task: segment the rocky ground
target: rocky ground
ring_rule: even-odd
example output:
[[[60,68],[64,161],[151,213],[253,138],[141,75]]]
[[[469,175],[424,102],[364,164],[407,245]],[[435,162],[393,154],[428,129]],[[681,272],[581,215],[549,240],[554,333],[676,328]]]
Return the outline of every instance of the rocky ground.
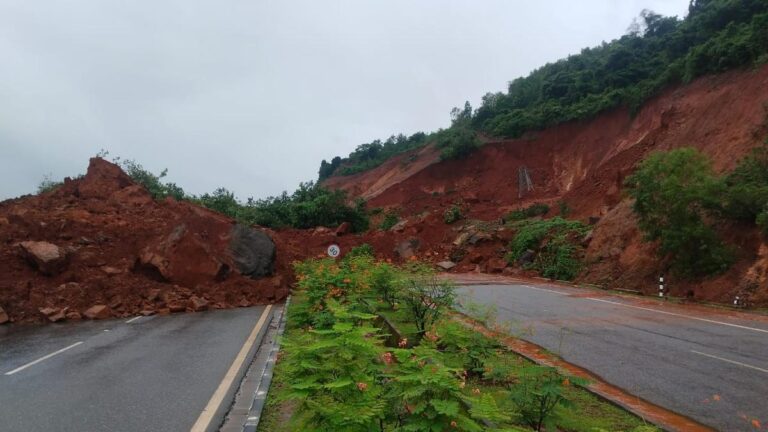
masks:
[[[48,193],[5,201],[0,204],[0,322],[56,321],[144,315],[244,306],[279,301],[287,295],[292,279],[289,261],[294,258],[280,252],[280,241],[272,232],[238,225],[231,219],[189,203],[169,199],[157,201],[112,163],[94,157],[84,178],[65,181],[63,186]]]

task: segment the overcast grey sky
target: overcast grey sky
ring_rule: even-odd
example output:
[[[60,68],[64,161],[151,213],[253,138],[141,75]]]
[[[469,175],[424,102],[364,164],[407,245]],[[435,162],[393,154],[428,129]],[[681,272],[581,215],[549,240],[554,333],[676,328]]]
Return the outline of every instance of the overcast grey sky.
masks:
[[[80,0],[60,1],[0,0],[0,199],[32,192],[46,173],[57,179],[84,172],[89,158],[104,148],[113,156],[135,159],[154,172],[169,168],[169,178],[193,193],[202,193],[223,185],[242,197],[262,197],[294,189],[300,181],[315,179],[320,160],[348,154],[358,144],[402,132],[431,131],[449,124],[449,110],[468,99],[475,107],[485,92],[505,90],[507,82],[549,62],[622,35],[642,9],[683,17],[689,0],[654,0],[424,1],[410,0],[298,1],[220,0],[190,1]]]

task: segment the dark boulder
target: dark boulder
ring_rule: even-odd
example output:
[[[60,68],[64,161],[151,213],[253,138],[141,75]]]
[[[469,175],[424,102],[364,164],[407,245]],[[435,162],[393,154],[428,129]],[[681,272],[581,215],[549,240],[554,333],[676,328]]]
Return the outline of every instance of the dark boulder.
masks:
[[[260,231],[238,224],[233,227],[229,246],[232,258],[239,272],[254,279],[271,275],[274,270],[274,264],[276,253],[276,248],[274,243],[268,235]]]

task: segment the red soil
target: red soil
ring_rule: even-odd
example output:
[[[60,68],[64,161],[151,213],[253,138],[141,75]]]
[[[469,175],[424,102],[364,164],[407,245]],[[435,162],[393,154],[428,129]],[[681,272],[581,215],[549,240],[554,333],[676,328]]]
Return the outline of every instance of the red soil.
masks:
[[[0,306],[14,322],[40,321],[49,316],[77,319],[93,305],[107,305],[111,316],[122,317],[136,314],[244,306],[280,300],[286,296],[292,279],[289,263],[293,256],[280,252],[282,244],[280,237],[270,233],[278,248],[275,276],[256,280],[244,276],[235,271],[221,272],[235,267],[228,251],[229,234],[234,222],[226,217],[191,204],[170,199],[160,202],[153,200],[146,190],[137,185],[114,164],[96,158],[91,160],[87,175],[81,179],[65,181],[63,186],[49,193],[0,202]],[[61,272],[44,275],[21,253],[18,243],[23,241],[45,241],[56,245],[68,256]],[[155,260],[162,272],[140,263],[141,256]]]
[[[582,281],[653,292],[659,274],[666,266],[657,258],[654,245],[643,242],[630,209],[630,203],[622,191],[624,180],[649,152],[689,146],[694,147],[711,157],[716,171],[723,172],[735,167],[739,159],[765,139],[768,114],[768,66],[756,70],[732,72],[703,78],[683,87],[670,89],[651,100],[633,117],[624,108],[606,112],[591,120],[567,123],[514,140],[492,141],[464,160],[436,162],[435,149],[422,149],[409,166],[401,161],[413,159],[412,155],[402,155],[371,171],[348,177],[335,177],[325,182],[326,186],[340,188],[370,199],[369,207],[397,208],[407,218],[428,212],[427,222],[417,223],[408,234],[421,240],[423,251],[449,252],[455,234],[441,219],[443,211],[456,202],[463,202],[471,219],[494,220],[511,210],[537,202],[551,204],[550,216],[557,213],[558,201],[566,202],[571,211],[569,217],[585,220],[599,218],[587,251],[588,268],[581,276]],[[723,236],[736,245],[738,261],[730,271],[718,277],[693,283],[667,279],[672,294],[729,303],[737,293],[751,292],[751,299],[758,304],[768,304],[767,252],[758,257],[759,251],[766,246],[754,227],[734,224],[721,227]],[[518,199],[517,170],[522,165],[529,170],[535,189]],[[504,241],[496,241],[478,253],[488,255],[480,263],[487,263],[491,257],[501,258]],[[381,243],[383,253],[389,255],[396,241],[375,233],[367,242]],[[466,257],[456,270],[471,268]]]

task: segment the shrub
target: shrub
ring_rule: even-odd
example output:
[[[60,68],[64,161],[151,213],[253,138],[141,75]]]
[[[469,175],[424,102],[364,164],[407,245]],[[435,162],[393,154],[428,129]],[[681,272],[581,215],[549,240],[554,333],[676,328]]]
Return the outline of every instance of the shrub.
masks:
[[[513,221],[517,221],[526,219],[538,216],[542,216],[546,215],[549,211],[549,206],[541,203],[535,203],[525,208],[516,210],[509,213],[505,218],[505,220]]]
[[[395,354],[398,361],[398,371],[393,377],[393,398],[397,403],[403,431],[442,431],[446,430],[469,431],[483,431],[481,424],[474,420],[470,411],[470,401],[475,405],[485,404],[481,406],[473,407],[476,411],[484,411],[486,419],[491,414],[499,415],[492,398],[473,399],[464,395],[461,390],[466,379],[458,369],[446,367],[438,351],[424,346],[420,346],[410,350],[396,350]]]
[[[563,378],[554,368],[538,366],[530,366],[521,371],[516,384],[510,387],[509,397],[517,409],[521,419],[536,431],[541,431],[544,427],[548,430],[556,430],[556,407],[561,406],[568,406],[570,402],[565,395],[565,388],[571,384],[584,381],[574,378]]]
[[[129,177],[137,183],[143,185],[155,199],[161,199],[169,196],[175,199],[180,200],[187,198],[182,188],[173,183],[165,183],[161,180],[167,176],[168,169],[162,170],[160,174],[156,175],[144,168],[141,164],[131,159],[121,160],[117,157],[114,161],[119,164]]]
[[[486,362],[494,358],[495,351],[501,347],[498,341],[485,337],[481,332],[468,328],[462,324],[455,321],[442,322],[439,328],[433,330],[438,338],[437,343],[437,347],[444,352],[458,354],[462,354],[465,360],[464,369],[470,374],[476,376],[482,376],[485,371],[485,366]]]
[[[394,226],[399,222],[399,217],[396,211],[390,211],[386,212],[382,221],[379,226],[380,230],[386,231],[390,229]]]
[[[507,259],[510,263],[514,263],[528,250],[540,250],[531,266],[540,272],[543,276],[554,279],[571,280],[577,276],[582,266],[580,255],[583,248],[579,242],[588,229],[583,223],[564,219],[558,216],[548,220],[528,220],[517,222],[513,226],[517,231],[509,246],[510,252]],[[541,246],[546,239],[545,245]]]
[[[753,149],[751,154],[741,160],[735,169],[725,177],[726,192],[723,212],[728,217],[752,223],[757,221],[758,216],[765,211],[768,201],[768,143]]]
[[[756,224],[760,227],[764,234],[764,235],[768,236],[768,205],[767,203],[763,211],[757,216],[756,220]]]
[[[368,288],[368,274],[373,264],[372,258],[368,256],[352,256],[338,262],[328,259],[317,261],[311,260],[294,264],[294,268],[299,280],[297,285],[305,301],[292,308],[295,324],[304,327],[309,326],[319,329],[330,328],[335,322],[334,316],[329,307],[329,301],[340,302],[348,306],[351,310],[363,312],[365,307],[359,300],[362,295]]]
[[[383,390],[380,381],[383,366],[379,360],[383,350],[378,342],[380,329],[370,325],[374,316],[349,311],[343,306],[333,301],[328,305],[335,322],[331,328],[322,330],[311,329],[285,342],[287,354],[285,367],[291,387],[286,399],[298,400],[299,404],[297,410],[301,429],[334,431],[338,430],[365,432],[378,429],[379,423],[383,419],[386,402],[382,397]]]
[[[351,248],[345,258],[350,258],[362,256],[372,257],[371,258],[375,257],[375,252],[373,247],[369,243],[365,243]]]
[[[370,269],[370,285],[373,290],[381,296],[384,301],[388,303],[393,308],[397,302],[400,277],[399,271],[392,265],[385,263],[377,263]]]
[[[447,224],[451,224],[463,218],[461,207],[457,204],[455,204],[450,207],[444,212],[444,222]]]
[[[455,288],[450,281],[438,279],[433,270],[429,267],[420,264],[411,267],[412,274],[402,278],[399,293],[400,298],[405,305],[418,331],[422,333],[433,325],[440,317],[445,309],[452,306],[455,298]]]
[[[43,194],[54,190],[61,186],[64,182],[53,180],[50,175],[45,175],[42,181],[38,184],[37,189],[37,194]]]
[[[647,240],[659,240],[659,252],[664,256],[669,256],[673,270],[684,276],[701,276],[721,272],[727,269],[732,261],[732,256],[707,221],[708,217],[720,207],[719,198],[723,193],[722,183],[713,173],[708,159],[692,148],[683,148],[664,153],[654,153],[642,162],[636,172],[627,179],[630,194],[635,200],[633,208],[638,217],[639,225]]]

